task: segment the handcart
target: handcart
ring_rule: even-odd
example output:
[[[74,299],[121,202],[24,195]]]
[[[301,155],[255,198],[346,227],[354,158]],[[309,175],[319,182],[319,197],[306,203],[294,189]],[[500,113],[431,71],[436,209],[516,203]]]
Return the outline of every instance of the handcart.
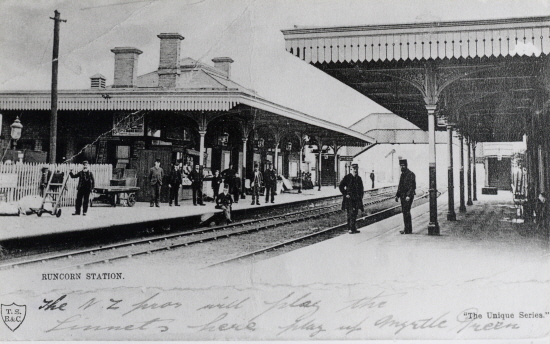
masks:
[[[107,186],[105,187],[97,187],[93,189],[94,197],[90,198],[90,206],[93,206],[93,202],[100,202],[109,204],[115,208],[117,204],[124,204],[130,207],[134,206],[136,202],[135,192],[139,191],[141,189],[138,187],[124,186]]]
[[[62,212],[60,208],[62,198],[64,193],[67,189],[66,185],[70,176],[68,175],[65,177],[64,173],[60,172],[56,172],[51,175],[47,185],[44,191],[43,197],[40,208],[29,208],[32,212],[37,214],[38,217],[42,216],[43,213],[48,213],[55,216],[59,218]],[[43,207],[47,203],[52,203],[52,210],[48,210]],[[48,196],[49,196],[49,200],[47,201]]]

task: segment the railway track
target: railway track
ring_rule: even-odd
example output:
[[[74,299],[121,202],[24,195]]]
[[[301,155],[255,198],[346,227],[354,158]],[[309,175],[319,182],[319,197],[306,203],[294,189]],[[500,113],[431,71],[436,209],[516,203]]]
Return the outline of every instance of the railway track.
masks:
[[[341,212],[341,196],[335,196],[333,204],[325,205],[303,210],[266,217],[217,226],[178,233],[173,233],[107,245],[49,255],[43,255],[38,257],[14,260],[0,265],[0,269],[14,268],[25,265],[44,263],[55,260],[70,259],[90,255],[96,255],[102,252],[112,251],[116,252],[122,249],[136,247],[135,251],[122,253],[106,258],[91,260],[71,265],[63,268],[76,268],[123,259],[131,258],[137,256],[151,254],[155,252],[170,250],[178,248],[245,234],[282,226],[293,223],[328,216]],[[395,193],[394,187],[389,187],[390,191],[378,193],[371,198],[365,203],[367,207],[393,198]],[[189,237],[193,240],[174,243],[167,243],[171,241]],[[203,236],[209,233],[213,235]],[[143,244],[147,248],[141,248]]]
[[[257,250],[238,255],[234,257],[227,259],[208,265],[207,267],[213,267],[241,260],[259,255],[298,243],[304,241],[316,238],[334,232],[345,230],[347,230],[347,223],[343,223],[326,228],[314,233],[309,234]],[[367,222],[373,223],[392,215],[401,212],[401,205],[392,207],[357,219],[357,227],[362,227],[368,224]],[[429,197],[429,193],[426,193],[417,199],[417,201],[425,199]],[[386,232],[390,232],[396,229],[394,227]],[[426,214],[422,214],[416,217],[427,215]]]

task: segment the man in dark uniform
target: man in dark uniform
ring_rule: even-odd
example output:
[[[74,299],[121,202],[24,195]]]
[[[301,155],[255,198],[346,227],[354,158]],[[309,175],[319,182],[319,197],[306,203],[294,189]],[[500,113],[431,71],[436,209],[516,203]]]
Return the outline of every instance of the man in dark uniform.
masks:
[[[219,193],[220,186],[222,183],[223,179],[220,174],[219,170],[217,170],[214,172],[214,176],[213,176],[211,181],[211,185],[213,192],[213,202],[216,202],[217,196]]]
[[[83,168],[79,173],[74,174],[72,168],[69,173],[72,178],[79,178],[77,189],[77,193],[75,209],[76,211],[71,215],[79,215],[82,207],[83,211],[82,215],[85,216],[87,212],[89,203],[89,196],[95,185],[94,177],[92,173],[88,168],[88,161],[83,161]]]
[[[236,172],[232,165],[230,165],[229,168],[222,171],[221,174],[224,180],[224,184],[227,184],[229,187],[229,193],[232,194],[233,192],[235,176]]]
[[[235,173],[234,182],[232,192],[234,199],[234,203],[238,203],[240,194],[241,194],[241,190],[242,182],[239,173]]]
[[[277,178],[274,170],[273,170],[271,162],[267,162],[268,166],[268,168],[264,171],[263,175],[263,179],[265,184],[265,203],[268,203],[269,199],[269,195],[271,194],[271,198],[270,199],[271,203],[274,203],[274,199],[276,188],[277,182]]]
[[[224,186],[223,192],[221,194],[217,195],[216,202],[216,208],[218,209],[222,209],[226,218],[227,223],[231,223],[232,222],[231,217],[231,207],[233,202],[232,197],[229,193],[229,187],[226,183]]]
[[[359,208],[364,211],[363,201],[364,189],[362,178],[358,174],[358,164],[354,163],[351,166],[350,173],[344,177],[340,183],[339,188],[344,197],[343,198],[342,209],[347,210],[347,215],[348,229],[350,234],[355,234],[361,232],[356,229],[356,220]]]
[[[160,159],[156,159],[155,164],[150,170],[149,174],[149,178],[150,184],[152,188],[152,193],[151,197],[150,208],[154,206],[159,207],[160,197],[160,192],[164,176],[164,171],[160,166],[161,162]]]
[[[370,188],[374,189],[375,185],[375,176],[374,171],[373,169],[370,175],[370,178],[372,182],[372,187]]]
[[[263,183],[263,179],[262,174],[259,170],[259,168],[257,164],[254,167],[254,171],[251,184],[252,192],[252,201],[251,205],[260,205],[259,201],[259,197],[260,189]]]
[[[407,159],[400,159],[399,162],[402,171],[396,195],[395,202],[401,201],[402,210],[404,222],[404,230],[399,232],[402,234],[412,234],[412,222],[410,210],[412,205],[416,187],[415,174],[408,169]]]
[[[202,206],[206,205],[203,202],[202,195],[202,191],[203,177],[200,172],[200,166],[196,165],[194,170],[190,173],[188,177],[191,181],[192,183],[193,203],[195,206],[198,204]]]
[[[175,206],[179,206],[179,189],[182,183],[182,173],[179,168],[180,166],[176,163],[170,173],[168,180],[168,185],[170,190],[169,199],[169,206],[172,206],[172,200]]]

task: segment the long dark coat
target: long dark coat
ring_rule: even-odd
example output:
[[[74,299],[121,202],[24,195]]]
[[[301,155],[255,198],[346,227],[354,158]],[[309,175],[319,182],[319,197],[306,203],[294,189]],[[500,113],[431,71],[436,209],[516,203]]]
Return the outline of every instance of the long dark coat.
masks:
[[[277,178],[274,170],[268,170],[270,169],[263,171],[263,179],[266,187],[269,187],[276,186],[277,182]]]
[[[193,186],[200,186],[203,181],[203,178],[199,172],[194,169],[195,170],[192,170],[188,176],[188,177],[191,181]]]
[[[182,174],[181,170],[178,170],[172,169],[169,175],[168,179],[168,183],[172,185],[173,186],[178,186],[182,184]]]
[[[70,174],[71,178],[79,178],[79,181],[77,186],[77,190],[86,190],[90,191],[94,189],[95,183],[94,177],[92,172],[88,170],[86,172],[82,170],[75,174],[71,171]]]
[[[412,199],[414,196],[416,187],[415,174],[411,171],[407,169],[407,170],[401,173],[400,179],[396,195],[397,198],[404,198],[408,196]]]
[[[360,210],[364,211],[363,201],[364,189],[363,182],[360,176],[354,176],[350,173],[344,177],[340,183],[339,188],[343,196],[342,210],[347,209],[350,205],[354,204]],[[349,198],[345,197],[348,195],[351,197]]]

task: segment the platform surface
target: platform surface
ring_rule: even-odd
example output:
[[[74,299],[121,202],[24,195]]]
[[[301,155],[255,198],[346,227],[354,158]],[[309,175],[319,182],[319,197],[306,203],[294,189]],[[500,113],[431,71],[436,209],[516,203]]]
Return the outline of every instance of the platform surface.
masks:
[[[35,309],[44,301],[66,295],[67,311],[42,313],[38,323],[36,311],[24,331],[17,333],[19,339],[180,340],[415,340],[419,342],[449,340],[480,343],[484,340],[500,340],[506,343],[547,343],[550,335],[550,261],[547,230],[517,220],[511,193],[480,195],[466,213],[458,213],[456,222],[446,221],[446,195],[438,198],[440,236],[428,236],[429,204],[424,204],[412,209],[414,235],[401,235],[402,215],[397,215],[360,229],[361,233],[356,235],[346,234],[266,259],[262,257],[207,269],[202,262],[185,259],[185,250],[168,252],[162,260],[155,255],[132,258],[84,268],[55,270],[47,264],[0,272],[0,278],[9,282],[0,286],[1,297]],[[83,331],[82,325],[123,326],[142,323],[150,319],[168,319],[165,333],[152,326],[146,331]],[[44,273],[82,274],[82,280],[44,280]],[[119,279],[89,280],[83,277],[95,273],[110,273],[123,277]],[[123,300],[109,311],[107,300]],[[157,209],[142,207],[143,211],[170,211],[168,207]],[[95,306],[88,300],[99,301]],[[58,324],[69,319],[70,323]],[[11,339],[11,332],[4,332]]]
[[[61,217],[57,218],[45,212],[40,218],[36,215],[6,216],[0,217],[0,241],[21,238],[38,237],[45,234],[54,233],[65,233],[82,231],[157,220],[183,218],[193,216],[217,213],[222,211],[214,208],[214,202],[206,202],[204,206],[193,206],[191,200],[181,201],[179,207],[170,206],[166,203],[161,203],[159,208],[150,206],[147,202],[137,202],[135,206],[131,207],[122,206],[112,207],[107,204],[96,204],[88,209],[87,216],[71,216],[75,211],[75,207],[63,207]],[[276,205],[303,200],[320,198],[340,194],[339,190],[332,187],[323,187],[320,192],[316,188],[312,190],[304,190],[299,194],[294,192],[277,195],[275,199]],[[251,205],[251,196],[247,195],[245,199],[233,204],[233,210],[245,209],[255,207],[270,207],[271,203],[266,204],[264,197],[260,195],[260,205]]]

